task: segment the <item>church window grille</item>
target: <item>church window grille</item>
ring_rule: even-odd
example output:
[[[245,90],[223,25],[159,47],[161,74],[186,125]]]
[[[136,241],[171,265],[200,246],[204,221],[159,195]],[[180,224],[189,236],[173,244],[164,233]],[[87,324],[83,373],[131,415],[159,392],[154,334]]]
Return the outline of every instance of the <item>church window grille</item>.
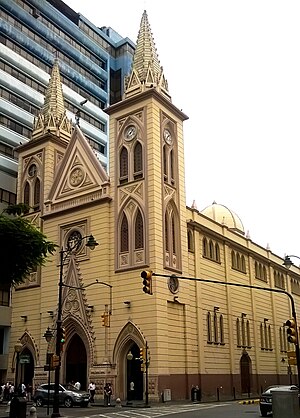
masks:
[[[208,251],[207,247],[208,247],[207,239],[204,237],[202,241],[203,249],[203,251],[202,252],[204,257],[207,257],[208,255]]]
[[[212,343],[212,333],[211,318],[211,314],[209,311],[207,314],[207,341],[208,343]]]
[[[134,177],[135,179],[140,178],[143,176],[143,161],[142,146],[140,142],[137,142],[134,148]]]
[[[41,189],[40,180],[37,178],[34,185],[34,207],[35,209],[39,209],[40,207],[40,195]]]
[[[164,146],[163,149],[163,168],[164,180],[166,181],[168,176],[167,163],[166,146]]]
[[[29,205],[30,205],[30,186],[28,182],[25,183],[24,192],[24,204]]]
[[[124,147],[122,147],[120,154],[120,184],[128,182],[128,152],[126,148]]]
[[[143,233],[144,231],[143,224],[143,219],[140,210],[138,210],[135,223],[135,249],[140,249],[144,247],[144,237]]]
[[[125,214],[123,214],[123,216],[121,224],[121,252],[127,252],[129,249],[129,237],[128,222],[127,218]]]

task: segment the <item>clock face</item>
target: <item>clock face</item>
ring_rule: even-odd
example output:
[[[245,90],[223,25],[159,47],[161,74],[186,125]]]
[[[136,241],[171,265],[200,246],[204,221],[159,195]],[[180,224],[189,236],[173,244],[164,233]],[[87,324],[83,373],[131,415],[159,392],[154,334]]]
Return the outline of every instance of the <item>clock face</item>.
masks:
[[[137,134],[137,130],[135,126],[133,125],[131,125],[127,127],[125,131],[125,140],[129,141],[133,139],[136,135]]]
[[[82,170],[83,169],[77,168],[71,172],[70,179],[70,184],[73,186],[77,186],[82,182],[84,177],[84,174]]]
[[[170,131],[168,129],[164,129],[164,134],[163,132],[164,140],[165,140],[167,144],[171,144],[172,140],[172,136]]]

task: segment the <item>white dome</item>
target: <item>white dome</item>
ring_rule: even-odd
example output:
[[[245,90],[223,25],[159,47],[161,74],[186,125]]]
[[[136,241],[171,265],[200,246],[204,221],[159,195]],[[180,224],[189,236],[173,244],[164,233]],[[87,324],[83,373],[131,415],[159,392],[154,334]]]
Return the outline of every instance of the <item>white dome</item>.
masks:
[[[244,235],[245,233],[243,225],[241,220],[237,214],[236,214],[225,206],[213,202],[213,204],[207,207],[201,211],[201,215],[202,214],[206,216],[223,225],[225,225],[229,228]]]

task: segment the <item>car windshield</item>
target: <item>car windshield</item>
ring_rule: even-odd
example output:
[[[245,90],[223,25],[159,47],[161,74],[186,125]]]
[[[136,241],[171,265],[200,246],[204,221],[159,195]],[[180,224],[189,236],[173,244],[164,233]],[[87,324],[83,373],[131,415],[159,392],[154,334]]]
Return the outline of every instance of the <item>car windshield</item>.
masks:
[[[67,384],[64,386],[66,390],[77,392],[78,392],[78,389],[73,385],[69,383],[70,384]]]

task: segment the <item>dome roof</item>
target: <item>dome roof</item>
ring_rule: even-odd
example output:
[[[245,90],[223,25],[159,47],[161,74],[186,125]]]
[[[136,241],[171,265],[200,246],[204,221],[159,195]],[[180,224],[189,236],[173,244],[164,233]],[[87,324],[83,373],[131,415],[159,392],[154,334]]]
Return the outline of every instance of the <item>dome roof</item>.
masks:
[[[201,211],[201,215],[202,214],[206,216],[223,225],[225,225],[229,228],[244,235],[245,233],[243,225],[241,219],[232,211],[225,206],[213,202],[213,204],[207,207]]]

